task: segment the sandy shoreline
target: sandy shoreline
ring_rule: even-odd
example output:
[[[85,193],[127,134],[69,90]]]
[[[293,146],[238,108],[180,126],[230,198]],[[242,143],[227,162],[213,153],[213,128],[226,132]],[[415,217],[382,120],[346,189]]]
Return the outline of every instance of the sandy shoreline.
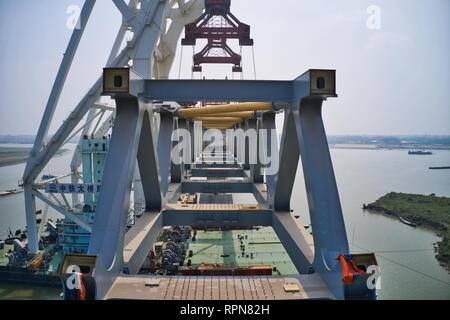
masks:
[[[21,164],[26,162],[28,158],[28,153],[24,155],[10,156],[4,156],[3,159],[0,155],[0,167],[12,166],[13,165]],[[68,151],[70,150],[68,149],[62,149],[55,154],[59,156],[63,154]],[[8,148],[12,150],[10,151],[15,151],[14,148]]]
[[[0,162],[0,167],[3,167],[15,165],[19,164],[24,163],[27,161],[28,157],[25,158],[20,160],[16,160],[4,162]]]

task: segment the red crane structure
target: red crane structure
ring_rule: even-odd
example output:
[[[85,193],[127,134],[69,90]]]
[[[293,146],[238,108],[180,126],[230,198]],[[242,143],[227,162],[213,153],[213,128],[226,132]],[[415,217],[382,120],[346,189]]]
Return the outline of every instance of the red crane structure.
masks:
[[[241,55],[234,52],[227,44],[227,39],[239,39],[239,46],[253,46],[253,39],[250,38],[250,26],[239,21],[230,11],[231,0],[205,0],[205,11],[196,21],[185,26],[185,36],[182,40],[182,45],[195,45],[197,39],[207,39],[208,41],[205,47],[193,57],[193,72],[202,72],[201,64],[208,64],[212,63],[219,64],[233,64],[232,72],[242,72]]]

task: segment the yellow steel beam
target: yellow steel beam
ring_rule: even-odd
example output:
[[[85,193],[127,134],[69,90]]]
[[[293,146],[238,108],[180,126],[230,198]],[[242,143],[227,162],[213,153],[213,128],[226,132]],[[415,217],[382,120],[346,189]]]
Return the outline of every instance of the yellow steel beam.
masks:
[[[238,117],[200,117],[199,119],[203,122],[219,122],[217,123],[224,122],[242,122],[243,120],[242,118]]]
[[[224,127],[222,126],[229,127],[233,125],[238,123],[234,122],[232,123],[203,123],[202,126],[204,127],[208,126],[219,127]]]
[[[251,118],[255,116],[255,111],[243,111],[239,112],[233,112],[213,113],[208,113],[201,116],[210,117],[232,117],[247,118]],[[187,117],[198,117],[195,115],[191,115],[193,116],[184,116]]]
[[[178,109],[177,114],[179,116],[184,117],[203,116],[208,114],[219,113],[238,112],[247,111],[251,111],[272,110],[270,102],[245,102],[241,103],[231,104],[212,106],[207,106],[203,107],[193,108]]]
[[[212,129],[225,130],[230,128],[230,126],[204,126],[204,129]]]
[[[204,123],[201,125],[205,128],[209,127],[208,128],[212,127],[216,128],[219,127],[223,127],[228,128],[237,123]]]

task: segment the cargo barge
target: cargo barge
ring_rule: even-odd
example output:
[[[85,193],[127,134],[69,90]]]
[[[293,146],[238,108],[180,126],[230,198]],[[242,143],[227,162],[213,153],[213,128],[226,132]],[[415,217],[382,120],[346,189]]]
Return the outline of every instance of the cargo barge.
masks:
[[[409,150],[408,153],[410,155],[430,155],[433,153],[430,151],[416,151],[412,150],[414,151]]]
[[[0,266],[0,281],[4,281],[16,283],[22,283],[32,285],[42,286],[47,287],[62,287],[60,277],[56,274],[41,274],[25,268],[19,267]]]
[[[13,236],[11,230],[9,238],[0,241],[0,281],[4,281],[18,283],[51,287],[61,287],[61,282],[58,273],[62,261],[63,255],[62,248],[58,242],[58,237],[57,228],[51,221],[47,221],[47,227],[41,234],[39,245],[39,252],[35,254],[28,252],[27,230],[17,230]]]
[[[3,196],[12,195],[24,192],[22,188],[14,188],[16,189],[12,189],[4,191],[0,191],[0,197]]]

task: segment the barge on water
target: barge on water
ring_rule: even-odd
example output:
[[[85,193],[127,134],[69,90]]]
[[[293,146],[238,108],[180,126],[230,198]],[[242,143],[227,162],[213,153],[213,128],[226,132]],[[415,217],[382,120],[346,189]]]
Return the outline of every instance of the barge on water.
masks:
[[[417,151],[411,150],[413,151],[409,150],[408,153],[410,155],[430,155],[433,153],[430,151],[423,151],[419,150]]]
[[[13,237],[11,230],[9,237],[0,241],[0,281],[52,287],[62,287],[61,281],[58,273],[63,257],[62,247],[58,242],[58,236],[57,231],[51,221],[47,221],[47,227],[45,231],[42,231],[39,244],[39,252],[35,254],[29,253],[27,242],[27,230],[18,230]]]
[[[416,223],[410,222],[399,216],[399,220],[403,223],[410,226],[415,227],[418,225],[414,224]]]
[[[11,195],[21,193],[23,192],[23,189],[21,188],[14,188],[16,189],[12,189],[4,191],[0,191],[0,197],[3,196]]]

